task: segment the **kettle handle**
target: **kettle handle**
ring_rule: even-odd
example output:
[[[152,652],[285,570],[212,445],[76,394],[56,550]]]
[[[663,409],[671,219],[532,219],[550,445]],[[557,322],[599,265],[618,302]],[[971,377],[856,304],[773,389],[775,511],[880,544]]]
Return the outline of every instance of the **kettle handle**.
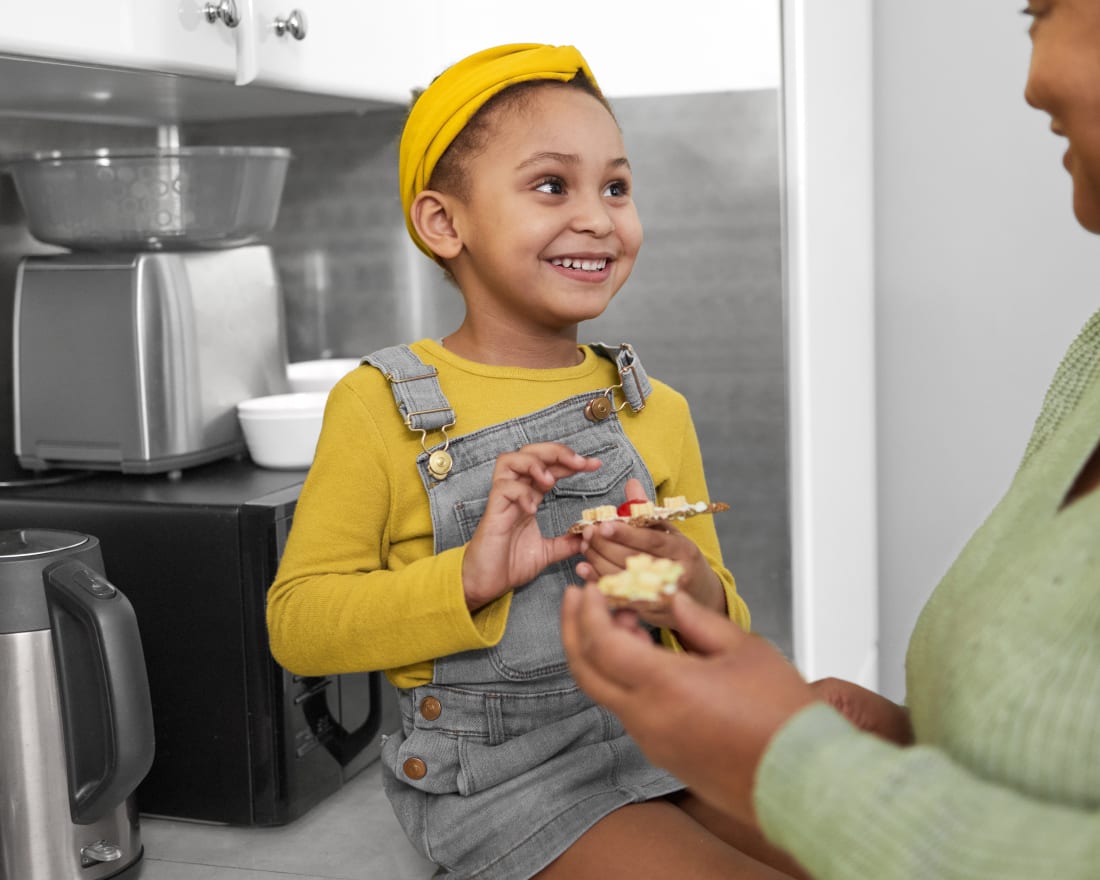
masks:
[[[86,825],[103,817],[131,794],[151,768],[154,752],[153,718],[144,656],[135,615],[130,601],[100,573],[76,559],[66,559],[43,570],[45,593],[50,621],[64,735],[72,821]]]

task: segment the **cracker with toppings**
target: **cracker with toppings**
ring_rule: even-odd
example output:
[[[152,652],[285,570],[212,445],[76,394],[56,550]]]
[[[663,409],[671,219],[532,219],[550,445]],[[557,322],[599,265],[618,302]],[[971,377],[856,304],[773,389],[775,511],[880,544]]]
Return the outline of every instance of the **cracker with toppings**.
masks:
[[[617,573],[602,576],[597,583],[597,588],[607,597],[609,605],[614,608],[630,607],[651,610],[665,608],[678,588],[678,582],[684,571],[683,565],[670,559],[654,557],[648,554],[640,553],[627,558],[625,568]]]
[[[574,523],[569,529],[569,533],[579,533],[587,526],[610,521],[627,523],[633,526],[653,526],[666,522],[683,520],[696,515],[709,514],[729,510],[729,505],[721,502],[700,502],[689,503],[684,496],[671,496],[663,499],[661,504],[657,505],[646,499],[629,500],[618,507],[611,505],[604,505],[582,510],[582,519]]]

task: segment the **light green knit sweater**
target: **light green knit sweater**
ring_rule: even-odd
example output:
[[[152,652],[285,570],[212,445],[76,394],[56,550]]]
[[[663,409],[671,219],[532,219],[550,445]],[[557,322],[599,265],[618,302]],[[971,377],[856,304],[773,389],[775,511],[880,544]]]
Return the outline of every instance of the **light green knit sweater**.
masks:
[[[927,603],[916,626],[907,655],[907,695],[917,746],[902,749],[855,730],[829,707],[815,706],[801,712],[777,735],[759,770],[755,804],[766,834],[797,857],[818,880],[837,878],[985,878],[1030,880],[1100,878],[1100,490],[1062,507],[1064,497],[1100,439],[1100,313],[1096,314],[1070,346],[1050,388],[1023,461],[1005,497],[971,539]]]

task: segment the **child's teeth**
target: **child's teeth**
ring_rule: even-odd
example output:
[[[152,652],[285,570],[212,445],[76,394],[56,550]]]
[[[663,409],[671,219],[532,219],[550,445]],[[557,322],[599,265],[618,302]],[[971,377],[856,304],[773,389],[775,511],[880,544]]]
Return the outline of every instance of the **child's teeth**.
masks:
[[[555,258],[552,262],[565,268],[569,268],[580,269],[586,271],[598,271],[603,269],[606,264],[606,259],[590,260],[586,260],[570,258]]]

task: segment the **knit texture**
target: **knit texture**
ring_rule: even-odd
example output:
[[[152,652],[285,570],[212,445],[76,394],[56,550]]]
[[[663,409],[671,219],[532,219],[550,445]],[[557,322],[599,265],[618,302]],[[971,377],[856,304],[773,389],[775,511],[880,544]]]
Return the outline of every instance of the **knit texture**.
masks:
[[[377,369],[361,365],[331,391],[316,455],[296,507],[293,527],[268,597],[267,620],[272,653],[282,666],[301,675],[316,675],[383,669],[395,686],[410,687],[431,681],[434,658],[495,645],[504,633],[511,593],[471,615],[466,607],[461,576],[464,547],[435,554],[428,498],[415,466],[423,451],[420,434],[404,426],[388,382]],[[438,369],[441,387],[457,415],[449,436],[456,437],[539,410],[589,389],[594,394],[619,382],[614,364],[584,348],[584,361],[576,367],[542,370],[487,366],[458,358],[434,341],[424,340],[412,346],[419,358]],[[653,392],[642,412],[621,411],[624,431],[646,463],[660,497],[676,495],[709,500],[697,439],[686,400],[667,385],[653,380]],[[723,581],[731,616],[747,629],[750,616],[722,559],[712,517],[694,517],[678,525],[697,544]],[[438,432],[425,439],[430,446],[443,439]]]
[[[1084,326],[1069,347],[1052,380],[1023,458],[1023,464],[1027,463],[1033,455],[1058,428],[1065,416],[1074,410],[1095,378],[1097,367],[1100,362],[1100,312],[1096,312]]]
[[[829,707],[815,706],[801,712],[776,736],[759,769],[755,805],[768,836],[792,852],[816,878],[994,878],[998,880],[1100,877],[1100,491],[1064,505],[1066,495],[1100,439],[1100,318],[1094,316],[1069,348],[1047,394],[1025,457],[1006,495],[967,544],[926,605],[915,628],[907,656],[908,699],[917,745],[903,750],[854,729]]]

